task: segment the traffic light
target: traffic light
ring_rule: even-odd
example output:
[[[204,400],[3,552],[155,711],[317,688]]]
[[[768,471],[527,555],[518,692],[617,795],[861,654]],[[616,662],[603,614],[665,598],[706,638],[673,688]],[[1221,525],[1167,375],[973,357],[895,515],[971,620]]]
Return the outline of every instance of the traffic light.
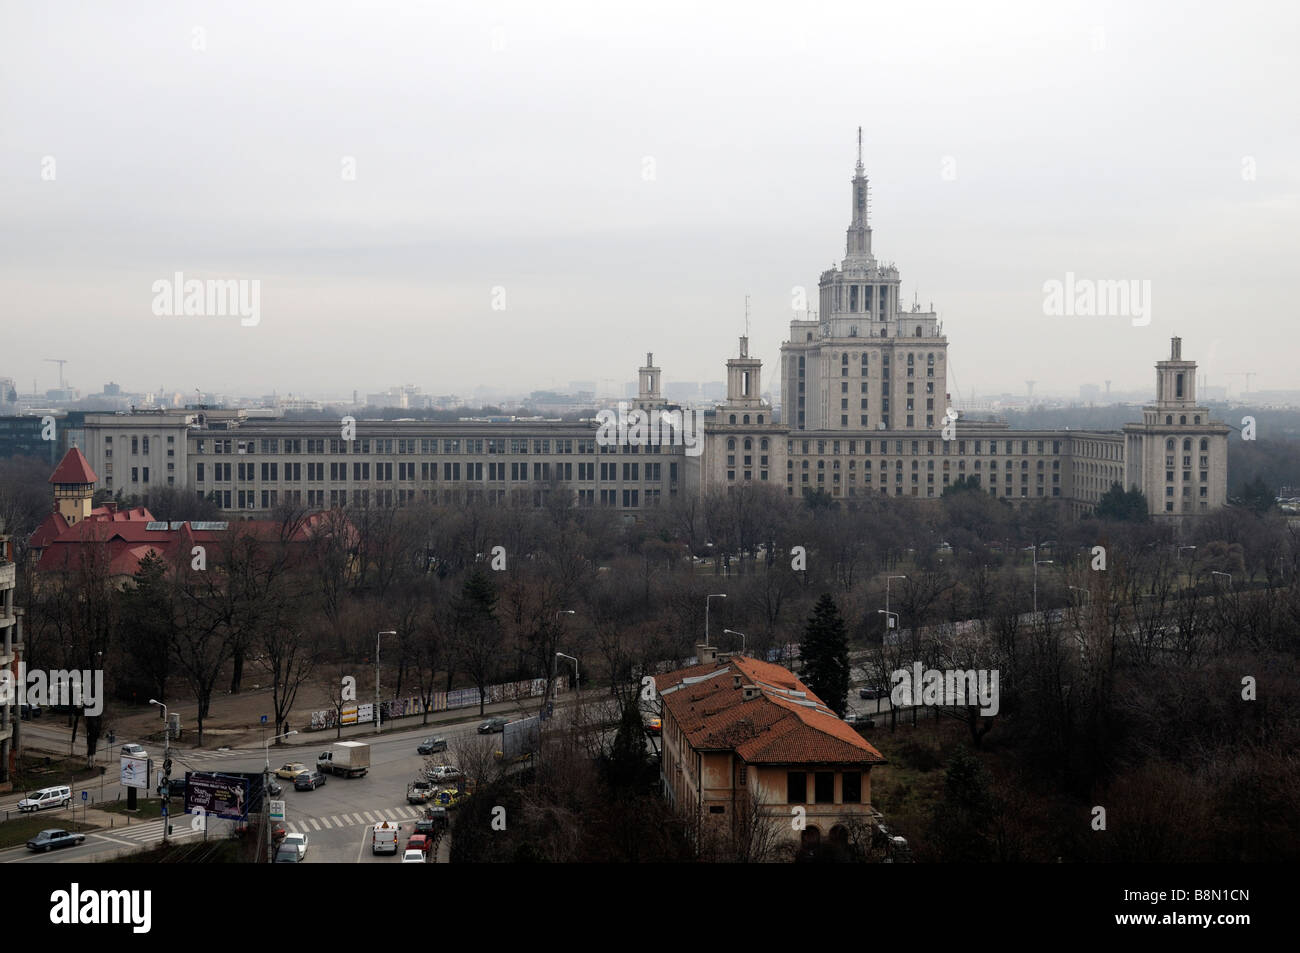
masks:
[[[172,762],[170,758],[164,759],[163,768],[163,774],[165,778],[170,778],[172,767]]]

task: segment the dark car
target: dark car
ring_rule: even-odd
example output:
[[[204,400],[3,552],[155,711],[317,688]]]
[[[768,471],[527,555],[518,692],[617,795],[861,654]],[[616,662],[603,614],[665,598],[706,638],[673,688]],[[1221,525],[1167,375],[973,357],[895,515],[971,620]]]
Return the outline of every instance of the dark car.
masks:
[[[881,692],[875,688],[863,687],[858,690],[859,699],[872,700],[882,697]]]
[[[294,790],[314,790],[325,783],[325,776],[319,771],[310,771],[298,775],[294,780]]]
[[[184,797],[186,785],[186,779],[183,777],[176,777],[167,782],[167,797],[172,798]],[[162,796],[163,792],[164,782],[160,779],[157,789],[158,795]]]
[[[507,718],[498,716],[486,720],[479,725],[477,731],[480,734],[496,733],[503,732],[505,727],[508,722]]]
[[[279,797],[283,792],[282,786],[272,777],[266,785],[266,790],[269,795],[273,797]]]
[[[85,841],[85,835],[60,829],[51,829],[42,831],[26,843],[27,848],[34,851],[46,852],[53,849],[79,844]]]
[[[430,737],[425,739],[417,748],[417,753],[421,755],[428,755],[437,752],[443,752],[447,750],[448,746],[447,740],[442,737]]]
[[[447,829],[449,824],[447,809],[443,807],[433,807],[425,809],[423,816],[418,819],[415,824],[415,832],[419,834],[431,835],[437,831]]]
[[[274,859],[274,863],[301,863],[303,856],[296,847],[280,847],[276,852]]]

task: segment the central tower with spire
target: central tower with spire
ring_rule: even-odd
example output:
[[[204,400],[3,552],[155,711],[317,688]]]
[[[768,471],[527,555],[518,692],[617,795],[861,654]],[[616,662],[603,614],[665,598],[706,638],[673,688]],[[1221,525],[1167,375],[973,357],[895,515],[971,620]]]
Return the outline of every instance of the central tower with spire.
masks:
[[[819,276],[819,311],[798,316],[791,322],[790,338],[782,348],[782,417],[792,429],[836,432],[939,431],[946,409],[946,342],[935,311],[922,311],[918,302],[908,311],[900,307],[900,276],[894,264],[879,262],[873,252],[870,218],[870,187],[863,160],[862,130],[859,126],[857,160],[851,182],[851,209],[843,261]]]

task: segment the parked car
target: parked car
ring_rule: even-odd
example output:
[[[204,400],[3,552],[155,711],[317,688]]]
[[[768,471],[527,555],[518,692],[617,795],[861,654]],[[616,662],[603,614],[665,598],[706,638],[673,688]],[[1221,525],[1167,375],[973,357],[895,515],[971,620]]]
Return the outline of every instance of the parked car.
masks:
[[[866,700],[874,700],[882,697],[882,693],[877,689],[869,687],[861,687],[858,691],[859,698]]]
[[[134,743],[125,744],[121,747],[120,752],[122,756],[138,758],[147,758],[148,755],[146,751],[141,745]]]
[[[71,803],[71,788],[66,785],[56,785],[29,793],[27,797],[19,801],[17,807],[20,812],[32,812],[53,807],[69,807]]]
[[[445,830],[449,825],[449,821],[446,807],[439,806],[426,808],[423,814],[415,823],[415,833],[431,836],[438,830]]]
[[[279,797],[284,792],[282,787],[275,779],[273,775],[268,781],[266,787],[266,792],[273,797]]]
[[[79,844],[85,842],[85,835],[60,829],[51,829],[42,831],[26,843],[28,849],[40,852],[47,852],[53,849]]]
[[[411,835],[406,846],[406,851],[415,850],[420,850],[427,860],[432,848],[432,840],[427,836],[419,833]]]
[[[186,777],[172,777],[167,784],[169,798],[183,797],[186,786]],[[160,778],[157,788],[158,795],[162,796],[163,790],[163,782]]]
[[[276,822],[272,828],[272,840],[274,845],[278,847],[287,835],[287,827],[281,822]]]
[[[301,863],[305,856],[295,848],[282,846],[276,851],[275,858],[275,863]]]
[[[429,780],[439,783],[452,783],[462,778],[464,773],[454,766],[442,764],[429,767],[426,771],[426,775]]]
[[[653,734],[660,734],[662,729],[662,722],[660,716],[651,716],[646,721],[646,732]]]
[[[417,753],[421,755],[427,755],[439,752],[443,752],[447,750],[448,746],[447,740],[442,737],[430,737],[425,739],[417,748]]]
[[[295,776],[294,781],[294,789],[299,791],[308,790],[314,790],[318,787],[324,784],[326,780],[324,774],[319,771],[306,771]]]
[[[283,764],[275,773],[276,777],[291,780],[297,777],[298,775],[309,771],[303,763],[297,762]]]
[[[282,851],[288,849],[296,850],[299,854],[305,857],[308,847],[308,836],[304,833],[287,834],[281,842],[279,849]]]
[[[427,863],[426,855],[420,850],[408,849],[403,853],[402,863]]]
[[[508,720],[508,718],[497,716],[486,720],[479,725],[477,731],[480,734],[496,733],[503,732]]]

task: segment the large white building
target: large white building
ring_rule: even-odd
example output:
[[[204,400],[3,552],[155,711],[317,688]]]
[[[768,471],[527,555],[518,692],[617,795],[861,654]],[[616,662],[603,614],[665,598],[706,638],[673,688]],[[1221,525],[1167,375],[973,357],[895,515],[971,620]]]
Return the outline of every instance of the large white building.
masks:
[[[212,497],[233,515],[253,517],[282,504],[310,507],[400,505],[417,499],[446,505],[477,499],[498,503],[515,497],[541,506],[557,492],[572,493],[579,505],[615,507],[629,516],[677,496],[748,484],[781,486],[790,496],[819,491],[846,502],[865,497],[935,498],[964,476],[995,497],[1018,503],[1057,499],[1078,515],[1091,508],[1113,483],[1142,489],[1154,516],[1179,517],[1207,512],[1226,503],[1226,425],[1211,422],[1207,408],[1195,406],[1195,363],[1181,359],[1181,339],[1174,338],[1171,359],[1158,364],[1158,399],[1139,422],[1118,431],[1012,431],[1004,424],[968,420],[948,414],[947,341],[935,312],[900,307],[898,269],[875,258],[869,216],[869,193],[859,145],[844,260],[819,277],[820,312],[792,321],[781,359],[782,421],[762,395],[762,365],[741,337],[737,356],[727,361],[727,395],[706,421],[702,455],[678,446],[598,446],[597,423],[532,420],[438,422],[357,420],[351,439],[339,422],[256,418],[245,411],[181,411],[87,416],[84,451],[102,486],[129,495],[162,484]],[[662,371],[649,355],[637,378],[635,406],[654,412],[675,409],[662,393]]]

